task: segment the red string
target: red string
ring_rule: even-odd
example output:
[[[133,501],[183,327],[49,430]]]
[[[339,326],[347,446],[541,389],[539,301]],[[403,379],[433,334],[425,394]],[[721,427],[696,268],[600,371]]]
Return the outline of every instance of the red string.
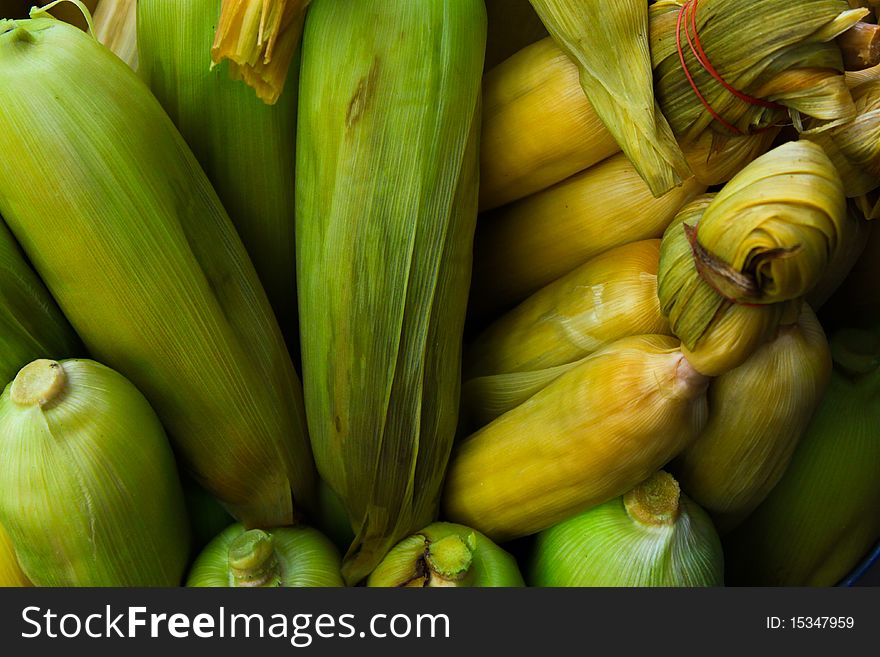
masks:
[[[685,37],[693,55],[703,68],[728,91],[741,100],[749,104],[774,109],[786,109],[782,105],[751,96],[737,89],[724,80],[709,60],[699,38],[696,21],[696,13],[699,0],[687,0],[680,10],[676,25],[676,46],[683,72],[699,100],[714,119],[730,131],[739,135],[747,134],[734,125],[727,121],[714,110],[699,89],[687,65],[681,40],[682,22],[685,18],[689,19],[690,25],[686,19],[684,25]],[[759,131],[770,129],[774,126],[769,126]]]

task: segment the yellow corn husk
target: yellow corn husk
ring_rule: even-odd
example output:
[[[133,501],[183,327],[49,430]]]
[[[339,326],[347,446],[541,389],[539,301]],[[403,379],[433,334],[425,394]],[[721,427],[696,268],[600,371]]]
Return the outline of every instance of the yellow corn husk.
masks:
[[[472,342],[465,357],[465,379],[487,375],[538,370],[575,361],[622,337],[643,334],[669,334],[668,324],[661,314],[657,294],[657,274],[660,240],[652,239],[629,243],[598,255],[562,278],[541,289],[495,322]]]
[[[752,351],[774,334],[777,326],[787,317],[796,316],[802,297],[818,284],[846,241],[842,234],[848,224],[842,183],[832,163],[820,148],[808,141],[788,142],[750,163],[716,195],[699,199],[683,209],[663,236],[658,277],[658,291],[662,310],[696,370],[715,377],[743,363]]]
[[[344,587],[341,573],[341,557],[332,542],[317,530],[304,525],[276,528],[266,531],[258,529],[247,530],[238,523],[226,528],[209,543],[196,558],[187,576],[186,587],[226,587],[249,588],[302,587]]]
[[[5,530],[0,525],[0,588],[9,587],[30,587],[32,584],[21,570],[10,538]]]
[[[727,532],[749,515],[767,496],[783,475],[794,451],[826,389],[831,371],[831,354],[822,328],[809,306],[804,303],[798,323],[780,327],[776,337],[756,350],[743,364],[712,381],[709,386],[708,400],[711,411],[707,425],[698,438],[678,458],[673,469],[684,490],[713,517],[720,531]]]
[[[186,468],[243,523],[270,526],[293,522],[296,506],[311,506],[314,493],[314,467],[306,432],[300,385],[258,277],[225,211],[189,149],[154,97],[131,69],[91,37],[59,21],[41,17],[30,21],[0,21],[0,150],[9,157],[0,158],[0,211],[44,282],[92,355],[127,377],[146,395],[164,423]]]
[[[95,9],[93,17],[94,36],[134,70],[138,70],[137,13],[138,0],[100,0]]]
[[[529,585],[546,587],[582,587],[586,586],[627,587],[687,587],[723,585],[724,561],[721,542],[708,514],[680,491],[679,483],[668,473],[660,471],[624,495],[562,522],[538,534],[530,559]]]
[[[294,219],[296,116],[299,57],[289,69],[287,86],[274,105],[266,105],[241,81],[229,79],[227,64],[209,68],[207,55],[219,15],[221,0],[141,0],[138,4],[138,25],[141,66],[139,72],[185,139],[207,175],[234,224],[255,267],[292,353],[298,350],[298,325],[296,309]]]
[[[513,556],[495,544],[483,534],[465,526],[444,522],[435,522],[415,534],[405,538],[392,548],[383,560],[370,575],[366,583],[369,587],[446,588],[464,587],[523,587],[524,583],[516,561]]]
[[[547,37],[548,32],[528,0],[486,0],[487,18],[487,40],[484,70],[488,71],[526,46]]]
[[[695,60],[681,31],[686,61],[695,82],[715,111],[747,135],[732,134],[713,118],[695,94],[682,69],[674,37],[682,1],[664,0],[649,7],[650,44],[655,96],[680,145],[697,180],[709,185],[722,183],[770,146],[776,130],[770,127],[787,120],[786,111],[823,120],[850,119],[856,113],[845,82],[840,52],[833,39],[857,23],[867,10],[849,10],[845,0],[809,0],[795,5],[787,0],[764,0],[757,4],[733,0],[700,0],[697,13],[697,32],[711,63],[729,84],[747,94],[783,105],[786,110],[773,110],[743,102],[718,83]],[[481,154],[481,210],[491,209],[548,187],[618,151],[605,126],[597,127],[598,117],[575,81],[575,66],[569,62],[565,76],[543,70],[562,53],[548,40],[528,47],[487,74],[484,89],[487,100],[483,133],[489,137]],[[756,48],[752,34],[768,35]],[[558,98],[567,99],[561,108]]]
[[[230,75],[235,79],[242,80],[255,90],[257,96],[267,104],[271,105],[277,102],[285,86],[289,68],[300,43],[304,19],[310,0],[222,0],[222,9],[217,23],[215,38],[211,47],[211,59],[215,65],[228,59]]]
[[[578,65],[580,84],[594,109],[655,196],[660,196],[691,177],[691,172],[670,128],[654,98],[649,36],[648,5],[642,0],[618,0],[613,3],[577,0],[530,0],[556,43]]]
[[[444,491],[445,518],[471,526],[498,542],[533,533],[627,492],[680,452],[702,430],[707,414],[705,391],[709,380],[692,368],[680,351],[678,341],[668,336],[636,336],[621,339],[588,357],[526,401],[461,442],[451,462]]]
[[[491,316],[499,310],[518,302],[608,249],[642,239],[660,237],[677,211],[695,196],[704,192],[706,187],[692,179],[659,198],[655,198],[624,154],[618,154],[548,189],[506,206],[481,219],[475,238],[474,278],[471,293],[470,312],[475,317]]]
[[[344,563],[344,576],[350,584],[365,578],[397,541],[435,520],[443,476],[456,429],[460,381],[460,357],[476,214],[480,80],[485,44],[485,8],[481,0],[465,0],[448,4],[422,0],[379,0],[353,3],[313,0],[304,30],[297,151],[297,258],[305,396],[312,442],[321,476],[344,502],[356,536]]]
[[[805,133],[804,137],[820,145],[835,164],[844,183],[847,197],[856,197],[867,193],[880,186],[880,79],[872,79],[852,88],[851,93],[856,106],[857,116],[851,120],[844,122],[836,122],[829,127],[824,126],[820,123]]]
[[[485,74],[483,82],[483,103],[480,151],[480,174],[479,207],[481,211],[494,208],[544,189],[618,152],[619,147],[589,103],[580,87],[578,69],[549,37],[520,51]]]
[[[37,586],[180,586],[189,557],[190,536],[183,495],[171,446],[150,404],[125,377],[91,360],[40,360],[25,365],[0,398],[0,522],[10,535],[23,572]]]
[[[732,584],[783,586],[832,586],[848,573],[880,538],[880,480],[877,476],[880,466],[880,337],[876,332],[844,331],[833,336],[831,340],[835,363],[829,388],[797,449],[785,474],[761,506],[725,540],[725,552],[728,558],[728,582]]]

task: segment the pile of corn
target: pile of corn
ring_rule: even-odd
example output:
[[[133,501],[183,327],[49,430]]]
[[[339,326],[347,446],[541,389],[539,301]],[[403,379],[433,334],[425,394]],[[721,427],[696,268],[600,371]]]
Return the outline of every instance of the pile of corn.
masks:
[[[630,586],[835,585],[880,539],[880,241],[869,231],[880,206],[880,35],[873,2],[838,0],[632,0],[613,3],[564,0],[300,0],[57,0],[0,21],[0,422],[0,586]]]

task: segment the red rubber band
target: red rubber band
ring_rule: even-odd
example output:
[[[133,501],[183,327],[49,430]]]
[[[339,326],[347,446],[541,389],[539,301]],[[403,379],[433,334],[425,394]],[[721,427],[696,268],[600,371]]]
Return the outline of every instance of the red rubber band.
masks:
[[[749,104],[774,109],[786,109],[783,105],[750,96],[727,83],[710,62],[699,38],[696,21],[696,13],[699,0],[687,0],[679,12],[676,24],[676,46],[683,72],[700,102],[715,120],[731,132],[738,135],[753,134],[771,129],[776,126],[770,126],[748,133],[744,132],[734,125],[727,121],[714,110],[699,89],[687,65],[681,40],[682,24],[683,19],[689,19],[690,27],[687,20],[684,21],[684,33],[691,51],[699,64],[717,81],[728,91],[741,100]]]

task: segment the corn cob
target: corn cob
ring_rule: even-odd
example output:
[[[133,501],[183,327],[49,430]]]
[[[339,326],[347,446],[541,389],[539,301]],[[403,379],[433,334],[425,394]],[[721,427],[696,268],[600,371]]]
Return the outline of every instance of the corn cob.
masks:
[[[9,587],[28,587],[32,585],[20,568],[11,540],[5,530],[0,525],[0,588]]]
[[[660,471],[622,496],[538,533],[529,568],[529,584],[536,586],[568,587],[599,586],[639,586],[686,587],[723,585],[723,556],[721,542],[709,516],[689,498],[681,493],[678,483],[670,474]]]
[[[678,210],[707,187],[691,179],[657,200],[623,154],[618,154],[550,188],[499,209],[481,219],[476,233],[473,283],[470,313],[472,317],[490,317],[500,309],[520,301],[606,250],[638,240],[660,237]]]
[[[822,149],[809,141],[788,142],[753,161],[715,196],[702,198],[685,207],[662,237],[658,289],[662,312],[668,317],[673,333],[682,340],[683,352],[697,370],[708,376],[717,376],[743,363],[757,347],[775,334],[776,328],[786,318],[796,317],[801,299],[821,281],[846,239],[841,236],[846,227],[846,206],[841,179]]]
[[[246,82],[266,104],[275,104],[283,92],[291,63],[299,47],[305,13],[310,0],[222,0],[222,7],[211,52],[212,61],[216,64],[228,59],[230,75]]]
[[[682,354],[675,339],[665,336],[626,337],[591,355],[523,403],[460,443],[450,465],[444,492],[445,518],[476,528],[497,542],[533,533],[622,494],[651,475],[695,438],[705,423],[707,379],[692,368]]]
[[[787,0],[765,0],[757,4],[733,0],[700,0],[696,15],[697,32],[714,68],[738,91],[783,106],[779,110],[744,102],[711,77],[692,55],[678,20],[684,4],[676,0],[664,0],[649,7],[650,46],[656,98],[697,179],[708,186],[726,181],[752,159],[769,147],[786,110],[823,120],[851,119],[856,112],[846,87],[840,52],[833,39],[857,23],[868,10],[848,8],[845,0],[809,0],[795,5]],[[561,60],[557,66],[567,66],[567,74],[561,77],[551,66],[552,78],[543,69],[562,54],[548,39],[523,50],[486,75],[484,92],[487,99],[484,126],[485,141],[481,155],[481,211],[533,194],[588,167],[619,150],[579,88],[574,64]],[[682,69],[675,36],[678,28],[689,73],[713,110],[734,130],[723,127],[700,101]],[[743,34],[771,34],[758,49]],[[528,90],[528,94],[504,93],[504,89]],[[525,123],[535,128],[523,131]]]
[[[294,170],[298,57],[290,68],[285,91],[273,106],[265,105],[244,82],[230,79],[228,64],[210,67],[209,53],[220,10],[220,0],[142,0],[138,4],[138,29],[141,66],[139,72],[181,133],[207,175],[234,224],[250,256],[292,351],[297,344],[296,291],[295,285]]]
[[[367,587],[523,587],[524,583],[515,559],[508,553],[482,534],[465,526],[443,522],[436,522],[398,543],[387,555],[367,579]]]
[[[485,44],[485,10],[482,2],[467,0],[449,4],[407,0],[350,3],[316,0],[310,6],[304,30],[297,151],[297,259],[305,396],[313,447],[321,475],[344,502],[356,536],[343,564],[346,581],[353,584],[369,574],[395,542],[435,520],[440,488],[457,421],[461,347],[476,211],[480,76]]]
[[[760,504],[782,477],[794,451],[826,389],[831,369],[831,356],[823,330],[809,306],[804,303],[798,323],[781,327],[776,337],[756,350],[743,364],[712,381],[707,395],[711,411],[707,425],[701,434],[677,459],[673,470],[687,494],[712,515],[720,531],[728,532]]]
[[[580,84],[594,109],[655,196],[659,197],[692,176],[691,172],[670,128],[654,98],[651,58],[649,48],[648,5],[642,0],[618,0],[612,4],[577,0],[530,0],[556,43],[578,65]]]
[[[732,584],[783,586],[832,586],[847,574],[880,537],[880,487],[877,476],[880,466],[880,367],[880,336],[875,332],[844,330],[834,335],[831,341],[835,364],[829,388],[785,474],[761,506],[725,540],[725,552],[728,557],[727,579]]]
[[[0,398],[0,490],[0,521],[10,534],[23,571],[37,586],[180,586],[189,555],[189,528],[173,453],[157,417],[140,392],[120,374],[91,360],[54,361],[41,359],[24,366]]]
[[[245,524],[272,526],[294,521],[294,504],[306,506],[313,502],[314,472],[305,426],[300,386],[264,292],[231,223],[201,169],[167,116],[134,72],[91,37],[59,21],[41,17],[30,21],[0,21],[0,125],[0,152],[10,155],[0,160],[0,210],[37,271],[93,356],[122,373],[143,391],[168,429],[177,451],[198,481]],[[64,171],[48,181],[45,171]]]
[[[305,526],[278,528],[266,531],[255,529],[246,531],[240,524],[234,524],[223,531],[201,552],[194,562],[187,579],[187,587],[258,587],[262,588],[283,587],[344,587],[341,575],[341,559],[336,549],[328,539],[315,529]]]
[[[136,16],[138,1],[134,0],[101,0],[95,8],[93,18],[94,34],[97,39],[114,53],[134,70],[138,70],[137,22]]]

